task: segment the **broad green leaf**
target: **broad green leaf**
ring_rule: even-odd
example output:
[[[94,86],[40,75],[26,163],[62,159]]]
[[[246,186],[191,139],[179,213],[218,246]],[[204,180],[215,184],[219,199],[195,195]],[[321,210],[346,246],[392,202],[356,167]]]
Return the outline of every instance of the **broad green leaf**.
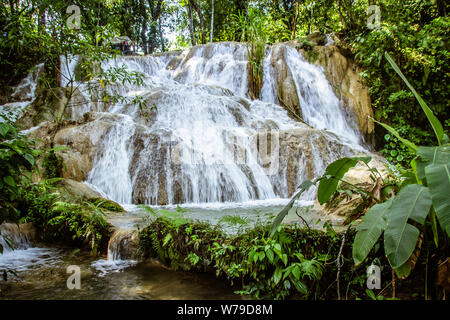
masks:
[[[306,294],[308,293],[308,289],[306,285],[301,281],[293,281],[294,287],[295,285],[296,290],[302,294]]]
[[[420,180],[424,180],[426,178],[425,173],[425,168],[430,164],[445,164],[450,162],[450,146],[446,145],[447,146],[433,147],[419,147],[417,151],[418,158],[416,162],[417,166],[417,176]]]
[[[396,269],[403,265],[409,258],[414,250],[419,236],[419,229],[411,224],[407,223],[409,218],[422,225],[423,225],[432,203],[428,188],[417,184],[411,184],[402,189],[398,195],[393,200],[392,204],[388,210],[387,215],[387,225],[384,234],[385,251],[392,268]]]
[[[348,170],[356,165],[359,161],[363,161],[367,164],[371,159],[371,157],[345,157],[331,163],[326,169],[324,176],[325,177],[321,179],[318,190],[318,200],[320,204],[323,204],[329,200],[329,199],[336,190],[339,182],[348,171]]]
[[[0,134],[4,137],[9,130],[11,126],[6,123],[1,122],[0,125]]]
[[[418,162],[418,159],[414,158],[416,159],[412,159],[410,163],[411,167],[413,170],[416,181],[418,184],[422,184],[421,180],[418,175],[418,170],[417,166]]]
[[[370,208],[368,212],[364,215],[363,220],[356,228],[357,232],[353,245],[353,258],[356,265],[358,265],[363,262],[387,226],[387,212],[392,203],[392,198],[383,203],[377,204]]]
[[[444,136],[444,131],[442,125],[439,121],[435,116],[432,111],[421,97],[415,90],[403,74],[395,62],[386,51],[385,56],[388,61],[396,72],[402,79],[409,88],[414,95],[418,101],[423,110],[427,117],[434,131],[440,146],[443,142]]]
[[[292,273],[297,281],[298,280],[300,279],[301,272],[299,267],[298,265],[296,266],[292,269]]]
[[[301,196],[301,194],[307,190],[313,185],[316,183],[311,181],[307,180],[306,180],[299,186],[300,190],[293,196],[291,200],[278,214],[271,226],[270,233],[270,237],[272,237],[281,223],[284,218],[292,207],[297,199]]]
[[[395,129],[388,125],[384,123],[378,121],[370,117],[369,117],[371,120],[377,123],[382,126],[388,131],[396,137],[413,152],[417,152],[418,147],[412,142],[408,140],[401,137],[399,133]]]
[[[34,157],[30,154],[26,153],[22,156],[32,165],[34,165]]]
[[[281,279],[282,275],[282,270],[279,268],[277,268],[274,272],[273,276],[273,280],[276,286],[277,283],[278,284]]]
[[[425,169],[425,173],[433,204],[437,216],[442,229],[450,236],[450,161],[446,164],[434,164],[428,165]]]
[[[450,162],[450,146],[448,145],[443,145],[445,146],[433,147],[424,147],[422,146],[418,148],[417,153],[417,154],[423,161],[428,162],[434,164],[446,164]]]
[[[266,255],[268,259],[271,262],[269,263],[273,263],[274,258],[274,254],[272,250],[271,249],[267,249],[266,251]]]
[[[7,184],[12,187],[15,187],[16,185],[15,181],[11,176],[7,176],[3,178],[3,181]]]

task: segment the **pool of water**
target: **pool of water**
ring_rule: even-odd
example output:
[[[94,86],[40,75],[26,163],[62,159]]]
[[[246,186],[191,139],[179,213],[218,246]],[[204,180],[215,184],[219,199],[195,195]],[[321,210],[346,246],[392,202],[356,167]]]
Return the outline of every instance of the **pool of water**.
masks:
[[[10,251],[4,255],[0,255],[0,270],[13,269],[15,274],[8,272],[7,281],[0,279],[0,299],[151,299],[159,300],[196,299],[202,300],[213,299],[240,299],[240,296],[234,294],[234,289],[224,280],[218,279],[210,274],[181,272],[170,270],[153,259],[138,263],[134,261],[108,261],[105,257],[95,258],[84,252],[75,252],[69,249],[55,248],[30,248],[28,249]],[[71,265],[79,266],[81,271],[80,289],[67,289],[67,279],[73,273],[67,273],[67,268]]]
[[[269,200],[262,200],[239,203],[209,203],[155,206],[147,206],[147,210],[141,206],[131,205],[123,205],[128,212],[111,215],[108,219],[112,224],[118,228],[132,228],[143,227],[158,216],[167,216],[171,218],[181,218],[191,221],[205,222],[214,226],[218,225],[224,232],[230,235],[235,235],[259,224],[270,224],[289,201],[289,199],[273,199]],[[294,223],[312,228],[321,229],[325,221],[329,220],[329,217],[323,215],[320,211],[314,210],[312,201],[299,201],[282,222],[289,224]],[[341,221],[334,219],[330,223],[338,228]]]

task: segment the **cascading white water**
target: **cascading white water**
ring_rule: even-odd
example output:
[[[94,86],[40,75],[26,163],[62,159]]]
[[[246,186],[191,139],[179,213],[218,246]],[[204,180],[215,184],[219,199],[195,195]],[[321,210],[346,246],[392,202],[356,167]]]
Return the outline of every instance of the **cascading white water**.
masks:
[[[195,47],[183,53],[144,57],[122,57],[102,63],[104,68],[124,65],[128,70],[143,72],[146,77],[144,86],[138,87],[128,85],[107,87],[108,92],[125,96],[141,94],[148,105],[140,109],[135,105],[112,104],[99,106],[88,102],[82,111],[99,111],[115,114],[114,122],[97,150],[93,166],[86,180],[112,199],[121,203],[145,203],[154,204],[224,202],[243,202],[260,199],[287,198],[292,194],[294,186],[303,179],[319,175],[328,163],[355,150],[361,150],[359,136],[347,119],[321,69],[310,64],[293,48],[286,47],[286,63],[294,77],[304,120],[314,128],[327,130],[315,130],[290,118],[282,107],[276,104],[275,82],[270,61],[272,50],[268,49],[264,63],[264,79],[260,100],[250,101],[247,86],[247,59],[245,46],[233,43],[219,43],[200,47]],[[267,144],[275,157],[268,162],[265,155]],[[301,140],[304,146],[293,145],[294,149],[288,145]],[[74,73],[75,64],[67,63],[70,67]],[[74,110],[73,117],[79,117],[80,113]]]
[[[120,120],[118,120],[103,141],[103,145],[95,160],[95,165],[88,175],[87,183],[93,183],[99,190],[112,197],[117,201],[121,203],[131,203],[131,195],[130,191],[132,187],[129,173],[130,157],[129,155],[130,151],[129,145],[130,139],[134,132],[134,124],[130,116],[126,115],[120,115]],[[105,176],[104,168],[110,168],[109,172]],[[119,182],[111,185],[111,181]]]
[[[294,48],[287,46],[283,46],[285,61],[284,61],[294,81],[301,109],[303,120],[314,128],[321,129],[325,129],[334,133],[347,140],[352,144],[357,145],[361,142],[361,137],[358,131],[357,126],[350,118],[346,116],[340,103],[321,68],[306,61],[302,55]],[[271,63],[272,55],[272,51],[270,48],[267,52],[263,62],[264,78],[261,95],[261,100],[274,103],[277,101],[276,90],[273,67]]]
[[[35,100],[36,95],[37,81],[40,75],[43,70],[44,64],[42,63],[35,66],[23,80],[15,87],[13,92],[10,96],[15,100],[19,101],[7,103],[3,105],[0,105],[0,114],[4,114],[6,116],[11,120],[17,120],[25,109]],[[0,123],[5,120],[1,117],[0,117]]]

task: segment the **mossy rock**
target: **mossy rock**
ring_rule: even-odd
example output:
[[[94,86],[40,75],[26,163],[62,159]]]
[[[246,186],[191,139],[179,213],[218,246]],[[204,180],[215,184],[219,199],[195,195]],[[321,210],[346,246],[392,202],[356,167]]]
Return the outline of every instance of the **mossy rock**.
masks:
[[[124,208],[117,203],[111,200],[106,199],[101,197],[95,197],[85,200],[88,202],[103,209],[113,212],[125,212]]]

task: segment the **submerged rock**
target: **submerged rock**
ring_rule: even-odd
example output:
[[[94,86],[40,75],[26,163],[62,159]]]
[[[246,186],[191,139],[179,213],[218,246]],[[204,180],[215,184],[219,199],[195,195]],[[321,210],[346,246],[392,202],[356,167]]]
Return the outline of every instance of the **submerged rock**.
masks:
[[[33,223],[25,223],[21,224],[15,223],[9,223],[5,222],[0,225],[0,244],[3,248],[3,251],[6,252],[11,251],[15,249],[25,249],[29,247],[36,239],[36,230],[32,224]]]
[[[136,252],[139,246],[139,234],[138,230],[130,229],[117,229],[113,234],[110,239],[108,246],[108,260],[123,260],[132,259],[136,257],[137,252]]]

